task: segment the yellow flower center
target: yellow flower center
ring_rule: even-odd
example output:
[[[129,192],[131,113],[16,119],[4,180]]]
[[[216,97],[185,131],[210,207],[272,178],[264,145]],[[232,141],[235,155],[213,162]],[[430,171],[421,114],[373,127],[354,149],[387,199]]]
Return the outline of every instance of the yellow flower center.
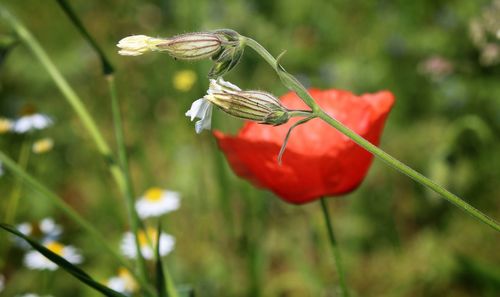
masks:
[[[177,72],[173,78],[173,84],[175,88],[176,89],[180,91],[185,92],[189,91],[193,86],[197,79],[196,73],[194,71],[190,70],[184,70]]]
[[[34,143],[32,148],[34,153],[39,154],[45,153],[51,150],[52,149],[54,144],[52,139],[50,138],[45,138],[39,140]]]
[[[63,251],[64,247],[65,246],[57,242],[49,242],[49,243],[45,245],[45,247],[54,253],[60,256],[62,256]]]
[[[138,238],[140,246],[149,246],[150,241],[153,246],[156,246],[157,238],[157,231],[152,228],[147,228],[146,232],[142,231],[142,230],[138,232]]]
[[[3,134],[11,130],[12,126],[12,122],[10,120],[2,118],[0,118],[0,134]]]
[[[145,198],[150,201],[159,201],[161,198],[163,194],[163,189],[159,188],[150,188],[145,194]]]
[[[130,272],[125,268],[122,267],[118,269],[118,275],[121,279],[125,281],[125,286],[128,291],[134,292],[136,291],[138,287],[136,282]]]

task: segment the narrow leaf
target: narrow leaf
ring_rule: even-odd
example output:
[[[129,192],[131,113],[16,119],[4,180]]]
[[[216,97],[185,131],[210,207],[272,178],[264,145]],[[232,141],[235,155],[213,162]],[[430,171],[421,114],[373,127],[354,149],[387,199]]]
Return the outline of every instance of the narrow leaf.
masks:
[[[107,287],[94,280],[91,276],[81,269],[77,267],[63,258],[45,247],[39,243],[31,239],[14,228],[14,227],[7,224],[0,223],[0,228],[5,230],[24,240],[29,244],[36,250],[48,259],[53,262],[66,271],[82,282],[103,294],[104,296],[113,297],[126,297],[126,296]]]

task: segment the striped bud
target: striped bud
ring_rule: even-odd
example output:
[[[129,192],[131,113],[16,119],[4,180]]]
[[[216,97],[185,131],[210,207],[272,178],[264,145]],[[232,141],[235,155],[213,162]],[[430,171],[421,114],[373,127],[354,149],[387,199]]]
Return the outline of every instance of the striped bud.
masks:
[[[164,41],[156,46],[159,51],[166,51],[174,58],[186,60],[197,60],[211,57],[220,51],[227,40],[224,39],[222,35],[216,33],[206,32],[202,32],[200,33],[189,33],[175,36]]]
[[[129,56],[138,56],[150,51],[155,51],[166,52],[176,59],[189,60],[197,60],[211,57],[221,52],[222,48],[228,41],[223,34],[207,32],[189,33],[175,36],[171,38],[155,38],[143,35],[134,35],[121,39],[117,45],[120,49],[118,54]]]
[[[210,87],[204,99],[210,102],[225,112],[236,117],[249,120],[256,121],[263,124],[278,125],[286,123],[290,117],[289,112],[280,102],[276,97],[268,93],[260,91],[243,91],[236,86],[220,78],[216,80],[210,80]]]

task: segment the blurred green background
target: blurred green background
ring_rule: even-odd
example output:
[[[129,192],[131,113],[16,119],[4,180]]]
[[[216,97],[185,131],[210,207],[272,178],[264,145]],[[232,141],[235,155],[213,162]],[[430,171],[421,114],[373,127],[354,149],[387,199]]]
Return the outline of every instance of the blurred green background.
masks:
[[[296,206],[284,203],[269,192],[256,189],[233,175],[210,133],[195,135],[194,126],[184,115],[193,101],[205,94],[210,61],[191,63],[173,60],[168,55],[152,54],[134,58],[118,56],[115,44],[125,36],[136,34],[164,37],[186,32],[230,28],[257,40],[275,55],[288,50],[281,62],[307,86],[346,89],[360,94],[385,89],[392,90],[397,100],[386,126],[381,148],[440,183],[492,217],[500,219],[500,39],[495,39],[495,20],[500,18],[500,1],[481,0],[415,1],[397,0],[357,1],[242,0],[228,1],[188,0],[124,1],[68,1],[116,67],[116,75],[135,190],[138,195],[153,185],[181,192],[182,208],[164,217],[164,230],[176,237],[176,250],[165,259],[176,283],[193,287],[199,296],[336,296],[337,281],[319,203]],[[500,296],[500,235],[377,160],[363,184],[354,193],[329,200],[336,234],[341,247],[349,287],[353,296]],[[54,149],[43,155],[31,155],[27,170],[60,195],[101,230],[115,247],[128,227],[124,203],[91,139],[44,69],[27,48],[20,43],[7,54],[0,67],[0,116],[15,118],[27,104],[52,117],[56,125],[29,136],[0,134],[0,149],[17,160],[23,142],[44,137],[54,138]],[[97,57],[54,0],[3,1],[33,33],[86,104],[110,144],[115,147],[108,90]],[[52,276],[22,268],[22,252],[3,234],[0,243],[0,273],[7,277],[5,297],[30,290],[60,296],[99,296],[59,270]],[[62,242],[79,247],[87,260],[81,266],[102,281],[114,274],[118,265],[87,237],[78,227],[30,188],[24,187],[15,223],[51,216],[66,227]],[[287,91],[269,66],[248,48],[240,64],[225,78],[244,89],[263,89],[279,95]],[[2,217],[16,178],[8,172],[0,178],[0,208]],[[214,127],[227,132],[235,132],[243,123],[216,110]],[[0,33],[7,36],[12,30],[2,21]]]

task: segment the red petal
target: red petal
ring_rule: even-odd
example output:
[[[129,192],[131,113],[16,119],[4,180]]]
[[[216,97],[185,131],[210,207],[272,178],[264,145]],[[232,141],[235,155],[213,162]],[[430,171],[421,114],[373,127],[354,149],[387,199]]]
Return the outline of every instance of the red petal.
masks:
[[[285,125],[274,127],[248,122],[236,136],[227,136],[218,131],[214,133],[231,166],[237,175],[249,180],[256,185],[269,189],[285,200],[292,203],[305,203],[324,196],[339,195],[353,190],[361,183],[371,163],[372,156],[345,136],[319,119],[315,119],[294,129],[288,143],[281,167],[277,162],[277,155],[288,129],[297,119],[293,119]],[[394,100],[393,94],[386,91],[356,96],[347,91],[333,90],[322,91],[313,89],[309,91],[320,106],[329,114],[374,144],[378,144],[385,120]],[[306,109],[305,104],[293,93],[288,93],[282,97],[283,104],[291,109]]]

